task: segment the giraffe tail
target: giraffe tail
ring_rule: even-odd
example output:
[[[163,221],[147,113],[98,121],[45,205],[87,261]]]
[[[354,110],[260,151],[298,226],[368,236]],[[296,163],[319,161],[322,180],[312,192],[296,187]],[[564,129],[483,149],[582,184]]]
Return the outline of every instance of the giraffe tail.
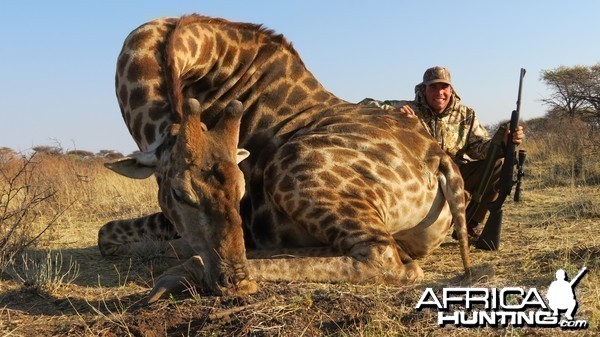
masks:
[[[452,216],[452,220],[459,243],[459,247],[464,269],[467,276],[471,274],[471,263],[470,259],[466,217],[466,203],[464,191],[464,182],[457,166],[449,156],[444,156],[440,164],[440,172],[439,179],[441,188],[444,196],[449,205]]]

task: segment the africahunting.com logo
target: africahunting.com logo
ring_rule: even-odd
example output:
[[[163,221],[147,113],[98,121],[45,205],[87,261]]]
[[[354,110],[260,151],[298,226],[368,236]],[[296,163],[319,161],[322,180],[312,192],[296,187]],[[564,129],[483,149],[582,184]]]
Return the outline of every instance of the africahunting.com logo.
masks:
[[[556,273],[556,280],[551,283],[546,294],[547,303],[536,288],[525,289],[520,287],[490,288],[444,288],[441,292],[440,297],[430,288],[426,288],[414,309],[420,311],[425,308],[438,309],[438,322],[439,326],[452,325],[459,327],[504,327],[508,326],[521,327],[525,326],[536,327],[560,327],[564,329],[586,329],[589,323],[585,320],[575,320],[574,317],[578,304],[575,294],[575,288],[586,273],[588,268],[584,267],[579,273],[568,282],[565,270],[559,269]]]

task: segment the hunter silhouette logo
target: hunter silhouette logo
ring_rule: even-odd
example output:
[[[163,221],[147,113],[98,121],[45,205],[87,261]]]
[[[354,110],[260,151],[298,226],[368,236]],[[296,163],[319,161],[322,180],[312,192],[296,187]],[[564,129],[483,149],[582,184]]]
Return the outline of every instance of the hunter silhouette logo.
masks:
[[[563,269],[559,269],[556,273],[556,280],[551,283],[547,293],[548,306],[552,309],[554,316],[558,316],[559,311],[566,310],[565,317],[572,322],[573,317],[578,305],[575,294],[574,289],[584,275],[587,271],[587,267],[583,267],[576,277],[571,280],[570,282],[566,280],[566,273]]]
[[[443,288],[439,296],[430,288],[426,288],[415,308],[418,312],[427,307],[436,309],[439,326],[452,325],[459,327],[505,327],[509,326],[518,327],[559,327],[563,329],[586,329],[589,323],[585,320],[573,320],[578,304],[575,293],[575,289],[588,270],[584,266],[572,280],[568,281],[566,272],[562,269],[556,271],[556,280],[550,283],[546,296],[547,303],[536,288],[507,287],[503,288]],[[566,319],[560,319],[563,311]]]

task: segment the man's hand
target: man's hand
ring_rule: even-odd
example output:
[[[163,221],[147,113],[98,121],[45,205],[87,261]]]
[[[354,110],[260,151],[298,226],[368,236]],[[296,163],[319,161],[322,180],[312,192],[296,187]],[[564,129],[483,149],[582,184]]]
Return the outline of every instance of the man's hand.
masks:
[[[512,142],[517,146],[519,146],[522,142],[524,138],[524,134],[523,127],[519,125],[517,128],[516,132],[512,132]],[[510,130],[507,130],[504,137],[504,142],[505,146],[507,144],[508,136],[511,133]]]
[[[412,108],[407,103],[396,110],[408,117],[416,117],[416,114]]]

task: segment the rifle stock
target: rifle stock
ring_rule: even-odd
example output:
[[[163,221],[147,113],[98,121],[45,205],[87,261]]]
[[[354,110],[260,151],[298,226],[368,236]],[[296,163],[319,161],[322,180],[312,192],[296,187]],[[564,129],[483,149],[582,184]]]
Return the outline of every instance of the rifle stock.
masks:
[[[503,211],[502,208],[504,202],[511,193],[514,182],[513,180],[515,167],[517,163],[516,153],[515,152],[516,148],[515,144],[509,138],[506,142],[504,156],[504,161],[501,169],[498,196],[496,200],[489,205],[489,216],[481,235],[475,244],[476,248],[487,250],[498,250],[500,247],[500,237]],[[520,115],[520,106],[523,80],[525,75],[525,69],[521,68],[518,95],[516,110],[512,111],[509,129],[511,133],[517,131]]]

